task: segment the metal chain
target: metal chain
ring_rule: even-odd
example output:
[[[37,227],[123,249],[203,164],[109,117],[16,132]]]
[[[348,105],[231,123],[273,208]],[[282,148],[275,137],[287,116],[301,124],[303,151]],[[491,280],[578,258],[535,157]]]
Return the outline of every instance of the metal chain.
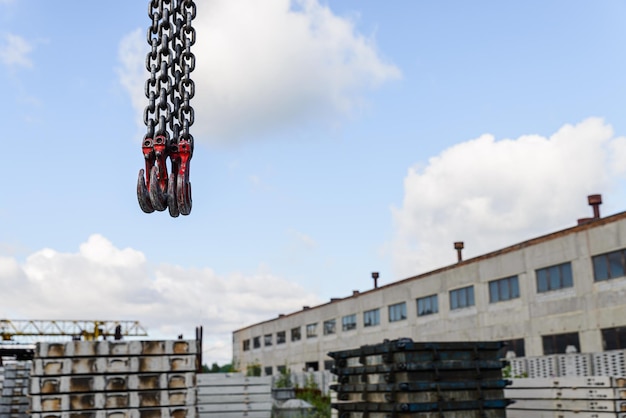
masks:
[[[196,7],[193,0],[150,0],[148,14],[151,19],[151,24],[147,32],[147,40],[150,50],[146,57],[146,68],[150,74],[145,84],[145,93],[148,103],[144,111],[144,121],[146,132],[142,148],[146,162],[145,179],[144,170],[140,171],[137,189],[139,204],[143,211],[149,213],[155,210],[161,211],[168,207],[171,216],[188,215],[191,209],[191,191],[189,181],[189,162],[193,153],[193,137],[188,130],[194,123],[195,115],[190,103],[195,94],[195,86],[190,76],[195,67],[195,57],[191,52],[191,47],[195,42],[196,34],[191,22],[196,17]],[[172,171],[168,180],[166,161],[170,158]]]
[[[152,19],[152,23],[147,32],[147,40],[151,48],[146,58],[146,67],[150,74],[145,86],[145,93],[149,103],[144,114],[144,122],[147,127],[146,137],[153,138],[155,134],[154,128],[159,125],[158,132],[165,135],[163,122],[170,118],[170,109],[166,95],[171,89],[171,80],[167,72],[169,61],[171,61],[171,54],[169,50],[169,40],[171,36],[171,24],[170,19],[171,13],[169,1],[157,0],[151,0],[149,7],[149,15]]]
[[[175,109],[179,120],[182,124],[181,139],[187,140],[193,143],[193,139],[189,133],[189,129],[194,122],[194,113],[193,109],[190,105],[190,100],[195,96],[195,85],[190,76],[191,72],[195,69],[195,57],[191,52],[191,48],[195,43],[196,33],[191,23],[196,14],[196,7],[192,0],[181,0],[179,4],[180,8],[179,14],[185,17],[178,32],[178,37],[179,45],[183,47],[177,50],[177,66],[181,74],[180,79],[176,78],[178,95],[182,102],[174,102],[181,105]]]

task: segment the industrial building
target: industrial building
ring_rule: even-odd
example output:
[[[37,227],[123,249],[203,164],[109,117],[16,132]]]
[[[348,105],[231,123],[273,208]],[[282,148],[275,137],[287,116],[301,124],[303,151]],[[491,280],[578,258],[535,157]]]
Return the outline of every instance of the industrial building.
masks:
[[[626,348],[626,211],[602,219],[599,209],[601,195],[591,195],[588,200],[594,211],[594,217],[581,219],[576,226],[536,238],[467,260],[462,259],[462,243],[455,243],[459,261],[455,264],[426,273],[365,291],[355,291],[348,297],[331,300],[327,303],[251,325],[233,332],[233,360],[241,371],[252,365],[260,366],[264,374],[273,374],[285,367],[295,371],[328,369],[333,363],[326,353],[392,339],[407,337],[417,341],[508,341],[508,349],[518,357],[538,356],[576,351],[586,353]],[[372,273],[375,283],[379,275]]]

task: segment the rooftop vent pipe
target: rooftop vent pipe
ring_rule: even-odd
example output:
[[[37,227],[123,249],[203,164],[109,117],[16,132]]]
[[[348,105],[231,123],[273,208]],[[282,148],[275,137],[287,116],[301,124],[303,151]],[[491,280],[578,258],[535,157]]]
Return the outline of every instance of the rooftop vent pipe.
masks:
[[[378,288],[378,283],[377,283],[379,276],[379,272],[372,272],[371,275],[374,281],[374,287],[375,289]]]
[[[594,212],[593,218],[595,219],[599,219],[600,217],[600,211],[599,207],[602,203],[602,195],[600,194],[596,194],[592,195],[588,195],[588,204],[593,207],[593,214]]]
[[[454,244],[454,248],[455,248],[457,252],[458,262],[461,262],[462,260],[462,251],[464,247],[464,242],[455,242]]]

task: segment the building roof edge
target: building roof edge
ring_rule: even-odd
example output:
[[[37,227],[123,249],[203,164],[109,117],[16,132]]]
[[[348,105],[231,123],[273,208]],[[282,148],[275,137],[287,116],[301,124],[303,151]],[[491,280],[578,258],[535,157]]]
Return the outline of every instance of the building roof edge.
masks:
[[[233,331],[233,334],[260,325],[268,323],[301,313],[306,310],[307,311],[323,307],[336,302],[348,299],[359,297],[363,295],[406,283],[415,280],[424,278],[460,267],[468,265],[535,245],[572,234],[584,231],[615,222],[619,221],[626,218],[626,211],[601,218],[591,218],[584,223],[524,241],[510,246],[465,260],[446,266],[417,275],[413,276],[371,289],[363,291],[355,291],[352,295],[342,298],[333,298],[328,302],[301,310],[287,314],[282,314],[275,318],[259,322]]]

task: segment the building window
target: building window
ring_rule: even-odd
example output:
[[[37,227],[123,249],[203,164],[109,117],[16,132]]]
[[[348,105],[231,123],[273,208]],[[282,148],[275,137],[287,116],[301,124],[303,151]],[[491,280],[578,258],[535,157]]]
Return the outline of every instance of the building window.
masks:
[[[621,250],[595,256],[593,257],[594,279],[596,281],[602,281],[618,277],[622,277],[626,275],[625,250]]]
[[[565,263],[540,269],[536,270],[537,292],[541,293],[566,288],[573,287],[573,276],[570,262]]]
[[[432,295],[417,299],[417,316],[423,316],[438,313],[438,296],[436,295]]]
[[[273,370],[272,366],[268,366],[264,368],[265,377],[266,376],[271,376],[273,372]]]
[[[611,350],[626,349],[626,327],[617,327],[615,328],[607,328],[601,330],[602,334],[603,350]]]
[[[256,349],[260,348],[261,347],[261,343],[260,336],[258,336],[253,338],[253,348]]]
[[[286,374],[287,370],[286,366],[282,365],[278,365],[280,366],[277,366],[277,372],[282,375],[282,374]]]
[[[375,326],[380,324],[380,316],[379,309],[372,309],[374,310],[369,310],[364,312],[363,315],[363,326],[366,327]]]
[[[489,287],[490,303],[494,303],[502,301],[506,301],[520,297],[518,278],[517,276],[510,277],[492,281],[489,282]]]
[[[286,342],[286,333],[285,331],[281,331],[276,333],[276,345],[283,344]]]
[[[250,340],[248,339],[244,340],[243,341],[243,351],[249,351],[250,349]]]
[[[449,292],[450,300],[450,309],[452,310],[464,308],[476,305],[475,304],[474,297],[474,286],[469,286],[467,287],[453,290]]]
[[[273,342],[272,334],[268,334],[264,335],[264,346],[272,346]]]
[[[356,314],[351,314],[353,315],[349,315],[342,317],[342,329],[343,331],[347,331],[356,329]]]
[[[407,319],[406,302],[403,302],[388,306],[389,314],[389,322],[394,322]]]
[[[332,370],[334,366],[334,360],[325,360],[324,363],[324,370]]]
[[[301,338],[301,331],[300,327],[296,327],[296,328],[291,329],[291,341],[294,342],[299,341]]]
[[[504,341],[505,347],[501,351],[501,358],[506,358],[508,352],[514,352],[516,357],[525,357],[525,349],[524,338],[517,339]]]
[[[328,335],[335,334],[336,332],[336,322],[335,318],[330,320],[324,321],[323,326],[323,331],[324,335]]]
[[[580,352],[579,336],[577,332],[571,333],[558,334],[542,336],[543,347],[544,355],[557,354],[563,354],[567,352],[572,352],[574,348],[576,352]]]
[[[317,337],[317,323],[312,323],[314,324],[308,324],[306,327],[306,332],[307,338],[312,338]]]
[[[306,362],[305,365],[305,371],[319,371],[319,362],[315,361],[313,362]]]

